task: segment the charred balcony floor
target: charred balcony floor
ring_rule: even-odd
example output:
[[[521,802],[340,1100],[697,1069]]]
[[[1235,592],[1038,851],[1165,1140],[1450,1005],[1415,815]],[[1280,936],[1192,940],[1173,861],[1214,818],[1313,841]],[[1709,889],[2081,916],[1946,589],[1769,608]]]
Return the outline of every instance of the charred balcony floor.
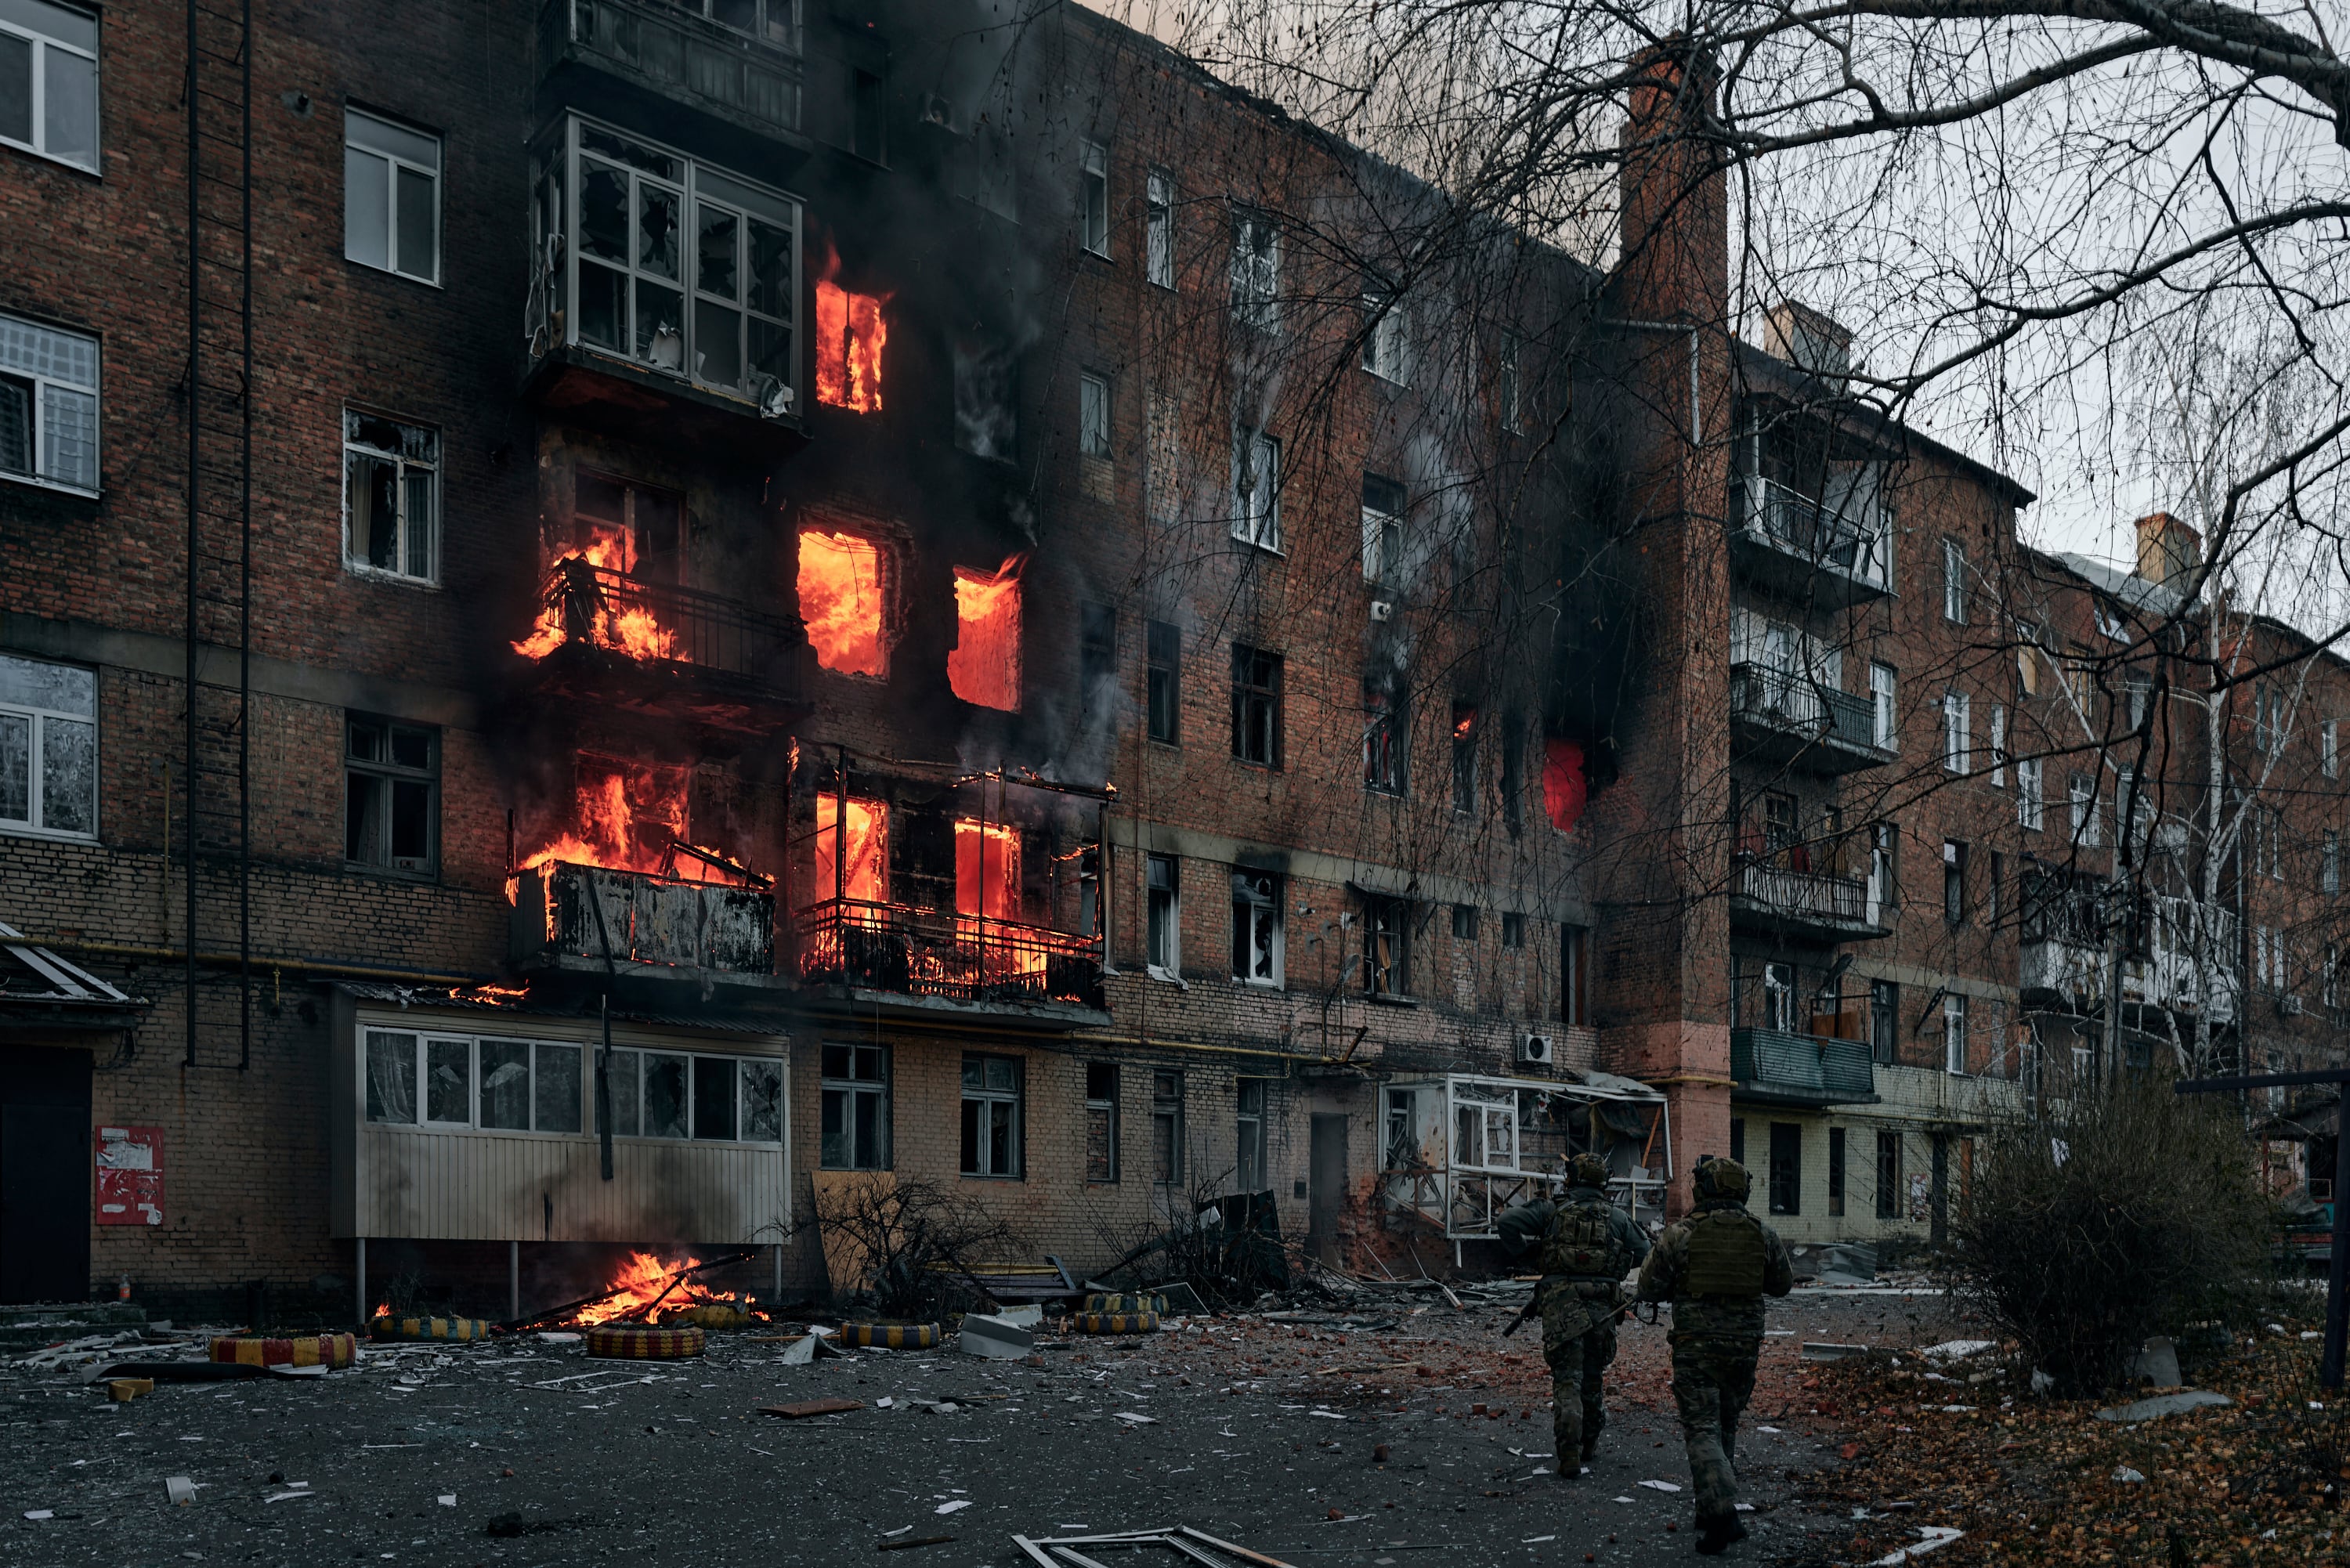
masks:
[[[839,898],[803,909],[794,919],[801,977],[809,1004],[833,1002],[869,1017],[873,1012],[913,1018],[983,1013],[995,1020],[1055,1031],[1107,1023],[1100,940],[1021,922]]]

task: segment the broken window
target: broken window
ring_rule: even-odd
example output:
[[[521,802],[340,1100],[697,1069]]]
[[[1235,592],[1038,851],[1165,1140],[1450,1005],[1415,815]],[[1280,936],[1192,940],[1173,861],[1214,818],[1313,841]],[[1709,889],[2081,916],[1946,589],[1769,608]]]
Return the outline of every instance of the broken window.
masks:
[[[780,1144],[783,1135],[783,1064],[777,1058],[614,1049],[604,1071],[609,1090],[611,1130],[616,1137]]]
[[[577,1045],[484,1038],[478,1042],[479,1099],[477,1126],[486,1129],[577,1132],[582,1127],[580,1049]]]
[[[1082,457],[1105,462],[1111,460],[1111,386],[1107,376],[1087,372],[1080,374],[1079,451]]]
[[[1571,832],[1579,820],[1587,799],[1588,784],[1582,745],[1575,742],[1555,737],[1545,740],[1543,784],[1545,811],[1554,827],[1560,832]]]
[[[1017,459],[1016,355],[1000,344],[972,339],[959,339],[952,349],[955,435],[958,448],[979,457],[1010,463]]]
[[[1086,1063],[1084,1068],[1086,1077],[1085,1131],[1086,1182],[1101,1184],[1115,1183],[1119,1179],[1118,1097],[1118,1066],[1109,1063]]]
[[[1171,173],[1155,168],[1148,173],[1146,209],[1146,278],[1150,285],[1172,290],[1176,286],[1175,231],[1174,226],[1175,185]]]
[[[1146,857],[1146,962],[1149,970],[1170,979],[1180,971],[1180,890],[1178,860],[1174,856],[1152,854]]]
[[[1180,1184],[1184,1179],[1184,1111],[1182,1075],[1175,1071],[1159,1071],[1152,1073],[1152,1130],[1153,1179],[1163,1186]]]
[[[1087,140],[1080,145],[1078,203],[1078,223],[1080,244],[1085,250],[1106,259],[1110,255],[1109,227],[1109,167],[1107,148],[1098,143]]]
[[[0,654],[0,828],[80,837],[95,837],[98,815],[97,680],[92,670]]]
[[[1179,743],[1181,633],[1175,625],[1154,619],[1147,622],[1147,730],[1150,739],[1170,746]]]
[[[16,0],[0,10],[0,140],[93,171],[99,171],[99,17],[85,10],[44,0]]]
[[[353,717],[347,720],[346,860],[370,868],[429,874],[435,868],[439,732],[426,727]]]
[[[1400,794],[1406,792],[1406,741],[1402,699],[1391,677],[1367,677],[1363,685],[1363,780],[1366,787],[1375,793]]]
[[[966,1053],[962,1064],[961,1171],[965,1176],[1018,1179],[1024,1174],[1022,1113],[1023,1106],[1022,1064],[1017,1058]]]
[[[437,580],[439,542],[438,508],[439,434],[436,430],[347,409],[344,412],[344,461],[345,561],[349,567],[428,583]]]
[[[1237,1137],[1234,1186],[1243,1193],[1263,1191],[1268,1186],[1266,1161],[1267,1081],[1263,1079],[1241,1078],[1235,1084]]]
[[[95,337],[56,329],[0,315],[0,473],[93,493],[98,489],[99,342]],[[6,34],[0,32],[0,49],[5,49]]]
[[[438,282],[440,271],[440,193],[442,139],[354,109],[346,109],[346,259],[428,283]]]
[[[1281,986],[1284,977],[1283,929],[1279,877],[1271,873],[1237,869],[1232,874],[1232,976],[1245,983],[1272,987]]]
[[[845,898],[852,903],[880,905],[889,902],[888,852],[888,806],[881,801],[851,797],[846,801],[847,857],[845,864],[837,859],[843,802],[837,794],[827,792],[817,797],[812,882],[813,902]]]
[[[682,497],[676,492],[581,471],[576,477],[574,497],[574,548],[591,564],[641,581],[675,583],[679,576],[679,545]]]
[[[1281,711],[1283,657],[1245,644],[1234,643],[1232,649],[1232,747],[1234,756],[1245,763],[1276,768],[1281,765],[1282,715]]]
[[[1268,333],[1278,329],[1281,250],[1279,230],[1270,216],[1246,212],[1234,216],[1231,276],[1231,291],[1234,320],[1240,327]]]
[[[1477,773],[1478,709],[1471,704],[1457,701],[1452,704],[1451,770],[1452,809],[1460,815],[1474,815],[1477,809],[1478,784]]]
[[[828,280],[816,283],[816,383],[818,402],[861,414],[879,411],[882,406],[882,372],[887,327],[879,296],[847,292]]]
[[[1365,327],[1361,365],[1366,371],[1398,385],[1409,384],[1407,315],[1402,302],[1389,292],[1373,291],[1364,296]]]
[[[952,569],[959,639],[947,658],[950,684],[955,695],[972,704],[1010,711],[1019,711],[1021,682],[1021,596],[1019,576],[1024,558],[1015,555],[993,574],[961,566]]]
[[[808,527],[798,535],[797,597],[808,639],[821,668],[842,673],[887,678],[888,649],[884,622],[885,551],[879,542],[847,534]]]
[[[1361,511],[1362,535],[1362,570],[1366,581],[1383,584],[1397,581],[1401,572],[1406,493],[1400,482],[1367,472],[1363,478]]]
[[[417,1082],[418,1036],[411,1033],[368,1030],[365,1041],[366,1117],[367,1121],[414,1126],[417,1119]]]
[[[1245,544],[1276,553],[1282,549],[1279,496],[1281,468],[1281,442],[1259,430],[1240,431],[1234,445],[1232,537]]]
[[[1401,996],[1409,993],[1409,966],[1408,956],[1409,906],[1404,899],[1379,896],[1365,896],[1363,906],[1363,990],[1373,995]]]
[[[795,21],[797,0],[667,0],[668,4],[752,36],[788,47],[796,46]]]

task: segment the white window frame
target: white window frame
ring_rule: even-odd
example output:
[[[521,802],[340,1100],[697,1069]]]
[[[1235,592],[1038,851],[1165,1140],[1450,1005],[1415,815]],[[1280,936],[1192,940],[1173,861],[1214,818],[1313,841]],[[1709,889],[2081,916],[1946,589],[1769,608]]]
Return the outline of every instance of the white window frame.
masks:
[[[1942,619],[1952,624],[1965,624],[1967,619],[1966,555],[1962,543],[1946,536],[1942,541],[1943,584],[1942,603]]]
[[[1393,510],[1375,505],[1370,499],[1371,480],[1378,476],[1367,474],[1361,514],[1362,536],[1362,569],[1365,581],[1375,584],[1390,583],[1400,569],[1407,501]],[[1402,485],[1397,484],[1397,493],[1403,495]]]
[[[1968,1023],[1968,1004],[1965,993],[1954,991],[1945,991],[1942,1002],[1945,1072],[1950,1076],[1967,1076],[1966,1052]]]
[[[1963,775],[1971,769],[1970,694],[1954,691],[1945,692],[1943,702],[1943,767],[1945,771]]]
[[[1101,462],[1109,462],[1112,456],[1111,435],[1111,382],[1107,376],[1094,372],[1081,372],[1079,379],[1078,448],[1081,456]]]
[[[1282,554],[1280,500],[1282,441],[1263,430],[1242,429],[1235,436],[1232,488],[1234,513],[1231,532],[1232,539],[1274,555]]]
[[[598,1136],[595,1114],[595,1061],[598,1046],[588,1042],[501,1033],[480,1035],[452,1029],[394,1027],[362,1023],[358,1031],[358,1052],[362,1101],[359,1111],[362,1121],[370,1127],[424,1133],[465,1132],[490,1136],[591,1140]],[[530,1063],[524,1099],[528,1108],[526,1127],[488,1127],[483,1122],[484,1046],[526,1046]],[[409,1038],[413,1044],[411,1088],[412,1118],[405,1121],[374,1116],[369,1102],[374,1081],[369,1064],[369,1044],[373,1037]],[[538,1121],[542,1106],[538,1069],[546,1054],[559,1051],[576,1054],[578,1099],[569,1127],[541,1127]],[[435,1044],[462,1047],[465,1062],[464,1116],[453,1120],[431,1117],[429,1075]],[[781,1067],[780,1058],[756,1058]]]
[[[2319,727],[2321,771],[2324,776],[2330,779],[2339,777],[2339,720],[2329,719],[2322,722]]]
[[[99,725],[97,673],[79,666],[0,653],[0,722],[22,722],[26,728],[26,818],[0,817],[0,834],[95,843],[99,836],[103,757]],[[90,764],[86,805],[88,830],[49,826],[45,775],[50,729],[58,724],[83,725],[89,731]],[[18,665],[35,669],[66,670],[87,679],[90,700],[86,711],[47,706],[8,696],[5,667]]]
[[[101,345],[98,337],[9,315],[0,315],[0,379],[27,384],[29,400],[26,412],[27,470],[0,469],[0,478],[92,497],[100,493]],[[61,473],[57,463],[60,437],[68,444],[87,444],[88,460]],[[86,422],[82,431],[67,432],[58,422],[78,413]],[[86,362],[87,379],[78,379]]]
[[[1363,299],[1366,326],[1360,368],[1368,373],[1399,387],[1409,385],[1408,313],[1400,297],[1384,291],[1367,291]]]
[[[827,1170],[889,1170],[893,1168],[892,1131],[893,1087],[889,1045],[827,1039],[820,1044],[818,1062],[819,1085],[817,1143],[818,1168]],[[837,1165],[830,1162],[823,1131],[825,1111],[835,1097],[839,1097],[851,1149],[849,1164]],[[878,1157],[872,1163],[858,1163],[854,1144],[858,1101],[868,1099],[877,1100]],[[824,1054],[836,1051],[848,1052],[848,1076],[841,1077],[830,1072]],[[868,1054],[879,1055],[879,1076],[865,1077],[860,1069]]]
[[[1109,161],[1107,146],[1091,140],[1080,142],[1077,219],[1081,249],[1105,260],[1110,257]]]
[[[348,407],[343,411],[342,458],[344,566],[356,575],[420,586],[438,587],[441,558],[441,430],[437,427]],[[369,561],[363,543],[355,538],[352,478],[356,461],[365,459],[389,462],[394,470],[395,526],[394,557],[400,565],[388,568]],[[431,457],[415,457],[359,438],[362,421],[388,423],[427,438]],[[409,571],[417,522],[411,514],[415,504],[412,481],[421,477],[431,515],[424,521],[424,572]]]
[[[959,1085],[958,1112],[973,1104],[990,1106],[1008,1104],[1010,1107],[1011,1168],[992,1168],[990,1128],[983,1127],[976,1140],[975,1168],[962,1168],[959,1153],[958,1169],[964,1179],[1021,1180],[1025,1179],[1024,1074],[1022,1058],[997,1054],[969,1052],[962,1054]],[[1007,1089],[986,1083],[987,1065],[997,1063],[1010,1064],[1011,1086]],[[981,1083],[975,1085],[963,1081],[962,1075],[974,1064],[981,1065]]]
[[[1270,990],[1283,990],[1286,979],[1283,911],[1284,882],[1280,875],[1236,866],[1232,870],[1235,959],[1244,947],[1253,955],[1262,929],[1268,970],[1264,974],[1245,971],[1241,964],[1235,964],[1234,981],[1245,985]],[[1262,881],[1265,889],[1262,894],[1253,888],[1243,893],[1243,881]]]
[[[58,4],[54,0],[39,0],[36,9],[58,12],[88,22],[90,41],[88,47],[38,29],[34,24],[0,14],[0,34],[26,39],[28,46],[30,140],[0,135],[0,145],[16,148],[57,163],[95,174],[103,172],[103,83],[98,47],[101,33],[101,17],[78,6]],[[92,117],[88,130],[92,160],[87,163],[48,148],[47,101],[49,69],[47,53],[53,50],[88,62],[92,82]]]
[[[1152,286],[1171,291],[1177,287],[1175,217],[1176,188],[1172,173],[1154,167],[1146,176],[1146,281]]]
[[[1987,780],[1993,788],[2004,788],[2006,782],[2006,738],[2007,711],[2004,705],[1994,703],[1989,712],[1989,739],[1990,763]]]
[[[1280,287],[1282,238],[1280,227],[1269,215],[1243,210],[1233,214],[1231,288],[1233,318],[1238,325],[1267,335],[1280,331]]]
[[[439,288],[442,284],[444,246],[442,171],[445,165],[445,140],[440,134],[347,104],[345,110],[345,151],[346,259],[358,265]],[[386,164],[384,227],[385,253],[381,261],[354,254],[348,214],[358,193],[349,178],[353,157],[376,159]],[[400,266],[400,176],[403,171],[424,177],[431,182],[432,219],[431,270],[427,275],[409,271]],[[433,157],[429,164],[414,151],[397,151],[397,144],[411,139],[431,142]],[[362,139],[369,128],[381,128],[372,141]]]
[[[2341,836],[2337,829],[2324,829],[2323,833],[2321,850],[2321,891],[2330,897],[2341,893]]]
[[[2068,822],[2073,842],[2078,847],[2097,847],[2102,842],[2100,802],[2094,775],[2074,772],[2067,777]]]
[[[1180,974],[1180,868],[1178,856],[1149,853],[1145,857],[1145,958],[1147,970],[1157,978],[1173,980]],[[1166,874],[1164,888],[1154,884],[1153,878],[1163,868]]]
[[[1898,723],[1897,701],[1898,691],[1898,673],[1894,666],[1881,661],[1872,661],[1869,671],[1873,742],[1877,748],[1889,753],[1898,751]]]
[[[711,1147],[753,1146],[772,1147],[789,1141],[789,1075],[782,1057],[757,1054],[696,1051],[660,1044],[632,1044],[614,1046],[610,1072],[634,1071],[638,1082],[632,1104],[639,1131],[630,1133],[615,1125],[614,1137],[667,1145],[691,1143]],[[652,1057],[685,1057],[684,1133],[677,1137],[643,1133],[644,1076]],[[732,1061],[736,1099],[734,1116],[735,1136],[730,1139],[696,1137],[697,1062],[712,1058]],[[746,1105],[743,1084],[744,1064],[763,1064],[775,1068],[781,1097],[778,1108],[778,1136],[775,1140],[744,1137]],[[595,1046],[590,1045],[585,1065],[589,1113],[584,1136],[593,1137],[600,1135],[595,1110]],[[624,1065],[622,1056],[633,1058]]]
[[[2044,762],[2039,758],[2025,758],[2016,762],[2017,793],[2017,815],[2019,827],[2026,831],[2040,832],[2044,830]]]

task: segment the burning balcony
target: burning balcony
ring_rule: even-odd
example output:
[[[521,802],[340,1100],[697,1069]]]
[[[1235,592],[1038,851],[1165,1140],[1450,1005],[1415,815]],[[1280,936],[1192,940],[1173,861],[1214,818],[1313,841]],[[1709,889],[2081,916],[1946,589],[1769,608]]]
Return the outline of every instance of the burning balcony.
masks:
[[[649,872],[557,860],[522,869],[515,877],[511,954],[519,968],[603,973],[608,955],[616,972],[640,978],[666,971],[699,982],[705,978],[754,984],[775,983],[775,898],[770,883],[703,852],[681,848],[667,870]],[[720,869],[725,873],[714,879],[697,879]]]
[[[1093,1009],[1103,1008],[1101,940],[1021,922],[850,899],[831,899],[802,909],[795,919],[802,980],[902,996],[977,1003],[1058,1004]]]
[[[546,686],[616,706],[691,715],[718,728],[757,730],[771,727],[801,701],[804,632],[795,619],[757,612],[718,596],[635,576],[601,565],[586,554],[565,557],[551,569],[532,633],[511,646],[536,664]]]
[[[1852,483],[1829,486],[1826,495],[1809,494],[1793,485],[1747,472],[1736,480],[1730,539],[1732,562],[1744,576],[1787,597],[1825,607],[1841,607],[1891,594],[1888,530],[1873,486]]]
[[[803,72],[795,0],[545,0],[538,21],[538,64],[541,76],[560,88],[574,78],[583,96],[608,101],[613,83],[631,94],[705,115],[761,136],[798,142]]]
[[[1870,700],[1840,691],[1807,676],[1763,663],[1733,663],[1731,672],[1731,711],[1740,757],[1774,765],[1792,765],[1815,773],[1835,775],[1879,765],[1892,757],[1875,743]]]
[[[1812,1107],[1877,1103],[1871,1048],[1867,1041],[1742,1026],[1731,1032],[1731,1072],[1734,1099],[1759,1104]]]

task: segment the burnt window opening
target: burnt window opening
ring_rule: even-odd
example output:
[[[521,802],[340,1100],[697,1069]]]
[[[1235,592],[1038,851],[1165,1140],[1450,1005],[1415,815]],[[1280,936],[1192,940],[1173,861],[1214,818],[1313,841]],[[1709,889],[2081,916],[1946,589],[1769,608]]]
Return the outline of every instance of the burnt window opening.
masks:
[[[1085,1063],[1085,1181],[1095,1184],[1113,1184],[1119,1181],[1118,1070],[1115,1063]]]
[[[955,441],[960,449],[980,458],[1009,463],[1017,461],[1016,356],[1003,345],[975,339],[961,339],[952,349]]]
[[[1170,979],[1180,973],[1180,873],[1177,857],[1154,854],[1146,857],[1146,963],[1150,971]]]
[[[820,1064],[821,1164],[825,1169],[880,1170],[890,1168],[891,1095],[889,1048],[886,1044],[824,1044]]]
[[[1366,677],[1363,685],[1363,783],[1373,793],[1399,795],[1407,793],[1407,736],[1404,697],[1390,676]]]
[[[1769,1211],[1773,1214],[1798,1215],[1801,1211],[1801,1178],[1802,1125],[1773,1122],[1769,1127],[1770,1142],[1768,1177]]]
[[[886,91],[883,78],[877,73],[851,67],[848,92],[849,150],[858,156],[878,164],[885,163]]]
[[[796,589],[799,611],[820,667],[836,672],[887,678],[889,629],[885,615],[889,553],[880,543],[850,534],[810,527],[799,533]]]
[[[1478,709],[1473,705],[1458,701],[1452,704],[1451,736],[1451,773],[1452,808],[1457,815],[1474,815],[1478,808]]]
[[[1842,1217],[1846,1211],[1846,1128],[1831,1127],[1829,1133],[1827,1187],[1828,1213],[1833,1217]]]
[[[966,1053],[962,1064],[961,1174],[971,1177],[1018,1179],[1024,1176],[1023,1063],[1017,1058]]]
[[[1877,1064],[1894,1064],[1898,1061],[1899,990],[1898,982],[1885,980],[1873,980],[1869,982],[1868,1023],[1872,1057]]]
[[[1393,584],[1399,578],[1403,556],[1406,492],[1399,481],[1367,472],[1363,478],[1361,510],[1363,576],[1367,583]]]
[[[1076,930],[1078,935],[1088,937],[1105,937],[1102,922],[1100,873],[1101,852],[1097,846],[1081,849],[1077,857],[1077,909]]]
[[[884,358],[888,326],[880,297],[848,292],[828,279],[816,284],[816,380],[818,403],[861,414],[881,411]]]
[[[1184,1104],[1182,1074],[1170,1071],[1155,1071],[1152,1075],[1152,1132],[1153,1181],[1162,1185],[1177,1185],[1184,1180]]]
[[[1409,954],[1410,904],[1405,899],[1367,894],[1363,900],[1362,917],[1363,940],[1361,985],[1366,993],[1377,996],[1402,997],[1409,994]]]
[[[1146,624],[1147,691],[1146,697],[1148,734],[1150,740],[1171,746],[1180,744],[1180,631],[1174,624],[1152,619]]]
[[[816,829],[813,838],[811,902],[819,903],[841,897],[854,903],[884,904],[889,901],[889,806],[882,801],[851,796],[844,803],[837,794],[827,790],[816,801]],[[841,843],[846,838],[846,859],[841,858]],[[845,815],[846,835],[839,829]]]
[[[583,471],[575,476],[573,549],[593,565],[640,580],[674,584],[679,579],[681,498],[676,492]]]
[[[1235,643],[1232,649],[1232,754],[1245,763],[1278,769],[1282,761],[1282,656],[1246,644]]]
[[[1021,557],[1014,556],[993,574],[959,566],[952,569],[958,638],[947,659],[950,686],[956,696],[968,702],[1005,711],[1018,711],[1021,705],[1022,653]]]
[[[1280,877],[1271,873],[1236,869],[1232,874],[1232,975],[1245,984],[1279,988],[1284,981],[1284,946]]]
[[[1077,215],[1080,244],[1084,250],[1106,260],[1110,256],[1109,152],[1106,145],[1087,140],[1080,146]]]
[[[354,716],[347,720],[346,861],[372,869],[427,875],[435,870],[439,773],[439,732],[434,729]]]

